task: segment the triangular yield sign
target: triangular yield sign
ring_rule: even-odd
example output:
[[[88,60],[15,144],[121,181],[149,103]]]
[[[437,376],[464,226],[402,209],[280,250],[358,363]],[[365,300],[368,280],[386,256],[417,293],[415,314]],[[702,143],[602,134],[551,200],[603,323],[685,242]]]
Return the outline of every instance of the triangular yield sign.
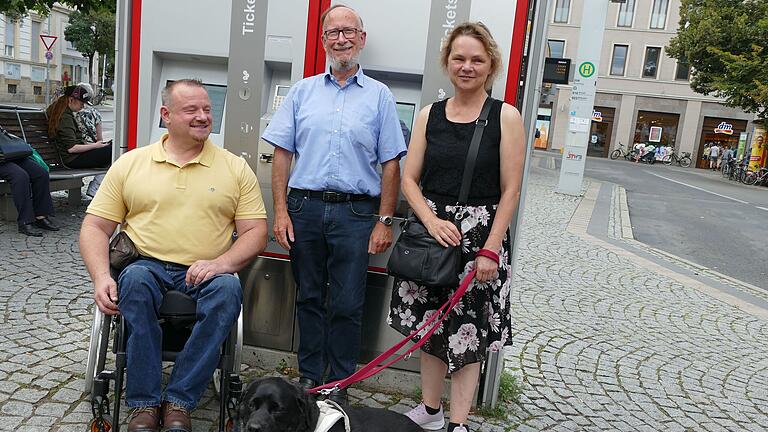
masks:
[[[55,42],[58,38],[57,36],[47,35],[40,35],[40,38],[45,46],[47,51],[50,51]]]

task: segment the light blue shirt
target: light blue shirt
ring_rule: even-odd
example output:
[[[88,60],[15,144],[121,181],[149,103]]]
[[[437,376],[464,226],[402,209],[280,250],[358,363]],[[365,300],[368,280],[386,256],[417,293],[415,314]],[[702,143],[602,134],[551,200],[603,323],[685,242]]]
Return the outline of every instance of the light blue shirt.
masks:
[[[342,88],[329,69],[326,73],[303,79],[294,85],[266,128],[262,137],[268,143],[294,153],[295,164],[289,178],[289,187],[293,188],[322,191],[328,190],[332,191],[380,196],[381,190],[381,178],[377,170],[377,165],[403,156],[407,151],[392,93],[385,85],[363,74],[360,67],[356,74],[348,79]]]

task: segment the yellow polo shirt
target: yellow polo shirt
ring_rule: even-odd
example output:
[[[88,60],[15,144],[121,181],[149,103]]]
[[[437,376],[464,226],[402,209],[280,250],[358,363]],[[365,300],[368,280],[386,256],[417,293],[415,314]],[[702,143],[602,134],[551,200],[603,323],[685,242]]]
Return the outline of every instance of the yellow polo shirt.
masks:
[[[141,254],[165,261],[188,265],[202,259],[208,260],[218,257],[231,247],[235,220],[254,219],[266,219],[266,212],[256,176],[244,160],[207,140],[200,155],[182,167],[169,160],[163,146],[168,136],[166,133],[159,141],[148,146],[130,151],[119,158],[108,171],[95,197],[86,212],[121,224]]]

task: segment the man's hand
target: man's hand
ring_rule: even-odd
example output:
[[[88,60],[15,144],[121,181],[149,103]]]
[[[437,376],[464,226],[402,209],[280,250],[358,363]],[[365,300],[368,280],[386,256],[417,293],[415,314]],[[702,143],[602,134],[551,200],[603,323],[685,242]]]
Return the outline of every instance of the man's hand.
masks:
[[[392,243],[392,228],[381,223],[377,222],[372,232],[369,240],[368,251],[369,254],[377,254],[386,251]]]
[[[94,282],[94,297],[97,307],[106,315],[115,315],[120,312],[117,305],[118,301],[117,284],[112,277],[105,277]]]
[[[197,285],[209,279],[218,274],[228,273],[228,270],[221,264],[216,261],[200,260],[194,263],[189,267],[184,281],[189,285]]]
[[[275,220],[273,226],[273,230],[276,240],[284,249],[289,250],[291,249],[289,242],[293,242],[295,240],[292,222],[286,210],[280,211],[275,211]]]

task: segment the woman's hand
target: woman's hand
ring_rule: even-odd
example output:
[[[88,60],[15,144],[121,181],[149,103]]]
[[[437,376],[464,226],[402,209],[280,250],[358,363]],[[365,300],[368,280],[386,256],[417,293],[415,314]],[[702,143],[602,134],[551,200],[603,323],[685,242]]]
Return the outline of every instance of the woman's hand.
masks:
[[[452,222],[433,217],[428,220],[425,225],[430,235],[434,238],[444,247],[454,246],[459,246],[461,241],[461,234],[459,230]]]
[[[475,279],[479,282],[488,282],[494,280],[498,277],[498,264],[491,259],[483,256],[477,256],[475,260],[475,271],[476,269]]]

